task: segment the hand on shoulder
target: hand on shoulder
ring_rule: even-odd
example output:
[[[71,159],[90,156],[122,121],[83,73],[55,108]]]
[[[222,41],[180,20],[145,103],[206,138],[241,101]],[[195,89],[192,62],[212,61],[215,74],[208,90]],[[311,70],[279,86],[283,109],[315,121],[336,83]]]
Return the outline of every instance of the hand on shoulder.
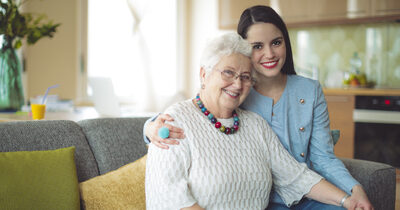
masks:
[[[145,134],[154,145],[160,148],[165,149],[169,149],[168,145],[178,145],[179,143],[180,142],[176,139],[182,139],[184,138],[184,134],[182,128],[178,128],[166,123],[166,121],[174,121],[174,120],[170,115],[166,114],[160,114],[156,119],[155,121],[149,123],[145,129]],[[165,127],[169,129],[169,137],[164,139],[158,136],[158,130],[163,127]]]

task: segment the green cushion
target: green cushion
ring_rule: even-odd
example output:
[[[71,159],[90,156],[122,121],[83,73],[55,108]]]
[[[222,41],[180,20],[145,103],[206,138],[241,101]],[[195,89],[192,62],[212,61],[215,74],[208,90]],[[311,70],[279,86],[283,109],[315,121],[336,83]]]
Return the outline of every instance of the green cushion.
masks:
[[[80,209],[79,196],[79,190],[74,157],[75,147],[68,147],[68,148],[46,151],[32,151],[4,152],[0,153],[0,203],[1,209]]]

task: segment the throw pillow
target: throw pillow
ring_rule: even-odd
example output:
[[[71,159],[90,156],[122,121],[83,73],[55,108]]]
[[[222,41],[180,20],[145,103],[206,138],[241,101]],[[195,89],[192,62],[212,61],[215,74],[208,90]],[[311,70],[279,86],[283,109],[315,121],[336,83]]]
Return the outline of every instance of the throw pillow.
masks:
[[[0,205],[2,209],[80,209],[78,182],[74,158],[75,146],[61,149],[45,151],[32,151],[0,152]]]
[[[81,200],[82,198],[86,210],[99,209],[136,209],[145,210],[145,172],[147,155],[116,170],[107,173],[93,178],[79,184],[80,188]]]

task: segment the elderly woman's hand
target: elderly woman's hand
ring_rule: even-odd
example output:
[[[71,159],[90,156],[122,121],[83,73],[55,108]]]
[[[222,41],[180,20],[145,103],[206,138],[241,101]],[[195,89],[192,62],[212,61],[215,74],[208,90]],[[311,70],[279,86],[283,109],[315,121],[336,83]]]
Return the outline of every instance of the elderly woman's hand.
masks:
[[[371,205],[369,201],[365,203],[360,201],[359,196],[355,195],[354,196],[354,191],[353,194],[345,200],[344,205],[345,208],[349,210],[374,210],[373,206]]]
[[[170,115],[166,114],[160,114],[155,121],[148,123],[148,124],[145,129],[145,134],[150,140],[153,144],[160,148],[165,149],[169,149],[168,144],[171,145],[175,145],[179,144],[179,141],[175,139],[182,139],[184,138],[184,134],[182,129],[173,126],[165,123],[165,121],[174,121],[174,120]],[[165,139],[162,138],[158,136],[158,130],[162,127],[167,127],[169,130],[169,137]]]

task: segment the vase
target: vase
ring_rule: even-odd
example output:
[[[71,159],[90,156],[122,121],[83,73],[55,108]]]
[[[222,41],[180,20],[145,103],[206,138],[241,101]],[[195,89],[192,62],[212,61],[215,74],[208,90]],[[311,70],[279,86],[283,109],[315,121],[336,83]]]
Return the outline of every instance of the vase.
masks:
[[[21,65],[15,50],[11,45],[12,44],[3,43],[3,47],[0,50],[0,107],[0,111],[15,111],[20,110],[24,103],[24,98],[22,82],[22,78]]]

